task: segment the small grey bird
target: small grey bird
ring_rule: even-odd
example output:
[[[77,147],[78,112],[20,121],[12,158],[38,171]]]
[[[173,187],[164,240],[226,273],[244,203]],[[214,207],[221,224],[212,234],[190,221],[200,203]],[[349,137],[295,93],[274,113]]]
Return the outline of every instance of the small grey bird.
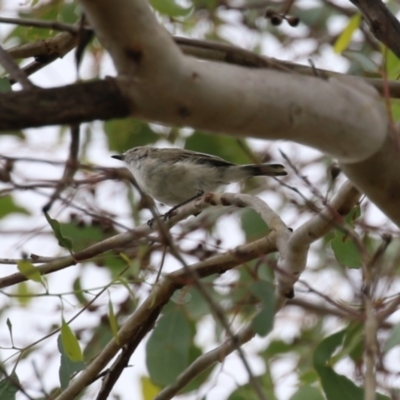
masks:
[[[140,187],[143,191],[155,199],[164,204],[177,207],[190,201],[206,192],[214,192],[230,183],[244,180],[256,176],[283,176],[288,174],[282,164],[236,165],[216,156],[192,151],[174,148],[156,148],[148,146],[131,148],[121,155],[114,155],[113,158],[124,161]]]

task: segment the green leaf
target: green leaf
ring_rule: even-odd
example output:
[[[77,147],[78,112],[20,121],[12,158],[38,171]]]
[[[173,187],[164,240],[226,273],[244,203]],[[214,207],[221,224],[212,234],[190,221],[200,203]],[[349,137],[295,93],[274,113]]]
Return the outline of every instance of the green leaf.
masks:
[[[384,351],[385,353],[392,349],[400,344],[400,322],[393,327],[393,328],[390,333],[390,335],[386,342],[384,347]]]
[[[260,396],[256,392],[252,384],[248,383],[238,387],[235,391],[230,394],[228,400],[259,400]],[[278,400],[274,393],[273,381],[269,372],[268,368],[262,376],[256,376],[255,378],[259,380],[262,390],[264,394],[264,398],[271,400]]]
[[[334,52],[338,54],[342,53],[348,46],[352,38],[354,32],[359,28],[361,21],[361,14],[359,13],[355,13],[349,20],[348,24],[341,34],[339,36],[336,41],[334,45]]]
[[[331,246],[335,256],[337,260],[341,265],[346,266],[350,268],[358,268],[362,265],[360,253],[356,245],[353,240],[344,233],[337,230],[335,237],[331,242]]]
[[[400,117],[400,100],[398,99],[390,99],[391,113],[393,120],[398,120]]]
[[[185,143],[185,149],[216,155],[230,162],[241,164],[251,163],[252,161],[238,143],[238,140],[229,136],[207,134],[199,131],[197,131],[187,139]]]
[[[76,337],[67,323],[62,318],[61,335],[61,339],[63,348],[68,358],[72,361],[76,362],[83,361],[83,355],[78,341]]]
[[[319,5],[314,7],[300,8],[300,7],[296,9],[296,15],[302,23],[306,25],[314,31],[326,30],[327,21],[334,16],[339,14],[339,12],[331,7],[327,7],[324,5]]]
[[[26,260],[22,260],[17,262],[18,269],[24,277],[35,282],[44,283],[40,272],[32,263]]]
[[[174,303],[182,305],[190,302],[192,297],[191,293],[185,288],[185,289],[176,290],[172,296],[171,299]]]
[[[338,262],[342,265],[346,266],[350,268],[359,268],[362,264],[361,256],[358,248],[351,237],[350,237],[344,232],[342,230],[336,229],[334,238],[331,242],[331,247]],[[359,206],[357,206],[346,216],[345,220],[350,226],[354,227],[354,221],[361,215],[361,211]]]
[[[265,222],[255,210],[248,208],[250,209],[244,209],[241,213],[241,222],[242,228],[245,233],[247,241],[249,242],[259,238],[267,235],[270,230]]]
[[[212,372],[213,368],[209,368],[204,371],[195,377],[184,387],[180,393],[185,394],[183,393],[188,393],[192,391],[198,391],[198,388],[205,382]],[[198,347],[192,343],[189,350],[189,360],[188,365],[192,364],[196,359],[202,355],[202,350]],[[194,323],[193,326],[194,329]]]
[[[143,376],[140,379],[143,400],[153,400],[157,395],[160,391],[160,388],[152,383],[152,382],[149,377]]]
[[[81,305],[85,305],[88,304],[89,300],[85,297],[82,291],[81,281],[81,277],[79,276],[74,280],[73,285],[73,287],[74,295]]]
[[[204,316],[209,314],[209,308],[203,297],[196,288],[189,288],[185,288],[190,296],[190,301],[185,304],[185,312],[192,320],[197,320]],[[212,292],[213,296],[215,293],[213,290]]]
[[[0,219],[4,217],[9,214],[15,213],[27,215],[30,215],[30,212],[24,208],[15,204],[13,198],[9,195],[5,195],[7,196],[1,196],[0,199]]]
[[[115,281],[115,283],[119,283],[123,285],[126,289],[130,295],[132,300],[136,300],[135,294],[132,289],[130,285],[131,285],[124,277],[120,276]]]
[[[167,16],[174,17],[185,16],[190,12],[192,7],[184,8],[179,5],[173,0],[150,0],[150,3],[153,8],[162,14],[169,15]]]
[[[337,374],[329,364],[330,358],[335,350],[342,344],[345,333],[345,329],[330,336],[323,340],[316,349],[314,353],[314,366],[320,377],[323,389],[328,400],[336,400],[339,398],[342,400],[363,400],[363,390],[357,386],[345,376]]]
[[[61,231],[60,223],[57,220],[53,219],[45,212],[44,214],[45,214],[46,219],[50,225],[58,241],[58,244],[62,247],[67,248],[71,253],[72,249],[72,243],[70,239],[64,237]]]
[[[111,330],[114,338],[117,344],[119,344],[118,331],[118,326],[111,299],[109,299],[108,309],[109,311],[109,321]]]
[[[313,359],[314,367],[319,375],[324,392],[328,400],[364,400],[364,390],[356,385],[345,376],[336,373],[330,365],[331,357],[338,347],[342,346],[343,340],[346,334],[346,330],[342,330],[324,339],[315,350]],[[390,400],[387,396],[377,393],[375,397],[379,400]]]
[[[91,338],[84,349],[84,353],[85,359],[89,360],[97,356],[104,348],[113,338],[113,335],[111,331],[110,325],[106,319],[102,319],[99,325],[95,327],[93,334]]]
[[[62,236],[71,243],[71,248],[74,252],[78,252],[88,247],[93,244],[98,242],[110,236],[110,234],[106,234],[102,231],[100,226],[94,225],[86,226],[79,223],[73,222],[66,223],[59,223],[60,232],[62,232]]]
[[[1,78],[0,79],[0,91],[1,93],[10,92],[12,89],[11,85],[8,78],[4,77],[3,77]]]
[[[292,400],[324,400],[324,397],[319,390],[311,386],[303,386],[289,399]]]
[[[278,355],[283,354],[294,351],[294,347],[292,343],[286,343],[285,341],[279,340],[273,340],[265,350],[264,349],[263,355],[266,360],[272,359],[274,357]]]
[[[159,135],[153,132],[148,123],[137,120],[133,118],[127,118],[123,119],[115,119],[105,122],[104,129],[108,140],[109,150],[121,153],[131,148],[151,144],[155,142],[159,139]]]
[[[354,223],[356,219],[358,219],[361,215],[361,209],[359,205],[357,205],[346,215],[345,220],[347,223],[353,227],[354,227]]]
[[[10,336],[11,341],[13,346],[14,346],[13,336],[12,329],[12,324],[10,319],[8,318],[7,317],[6,323],[9,330]]]
[[[275,315],[275,297],[273,285],[269,283],[260,281],[252,284],[251,287],[251,292],[260,300],[262,304],[262,308],[252,320],[252,327],[255,332],[261,336],[265,336],[271,331],[273,327],[273,323]]]
[[[6,378],[0,381],[0,399],[3,400],[15,400],[16,398],[16,394],[18,390],[17,388],[19,381],[18,377],[14,372]],[[13,382],[17,382],[14,385]]]
[[[81,11],[78,5],[73,3],[64,3],[63,1],[63,4],[59,11],[58,18],[59,21],[66,23],[73,24],[77,22]]]
[[[27,306],[32,299],[34,293],[29,290],[30,288],[27,283],[28,282],[22,282],[18,284],[16,288],[15,293],[18,297],[17,297],[19,302],[23,307]]]
[[[228,400],[257,400],[261,399],[259,397],[254,390],[253,386],[249,384],[244,384],[246,385],[241,386],[237,389],[229,396]],[[275,400],[275,398],[270,398],[272,397],[268,396],[268,399]]]
[[[175,381],[177,377],[189,364],[189,353],[192,337],[191,327],[186,317],[180,308],[173,308],[160,319],[152,333],[146,345],[146,363],[151,379],[156,385],[165,386]]]
[[[400,79],[399,78],[400,72],[400,61],[398,57],[389,49],[384,45],[383,44],[381,45],[382,49],[382,53],[385,58],[385,68],[387,76],[387,79],[396,80]]]
[[[358,365],[362,362],[364,351],[364,325],[359,322],[351,322],[346,329],[346,333],[343,342],[343,355],[349,355],[354,362]],[[340,351],[334,358],[340,359],[342,355]]]
[[[85,369],[87,367],[83,361],[78,361],[76,362],[71,360],[67,355],[64,348],[62,342],[62,338],[60,334],[57,339],[57,343],[58,349],[61,355],[60,360],[59,377],[61,389],[67,388],[72,377],[74,373],[78,372]]]

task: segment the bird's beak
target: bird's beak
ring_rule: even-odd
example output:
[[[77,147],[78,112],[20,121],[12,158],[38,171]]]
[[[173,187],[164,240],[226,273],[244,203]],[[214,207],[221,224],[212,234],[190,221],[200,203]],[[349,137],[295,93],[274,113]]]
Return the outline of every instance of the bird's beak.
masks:
[[[113,157],[111,158],[117,159],[121,161],[124,161],[124,155],[114,155],[110,157]]]

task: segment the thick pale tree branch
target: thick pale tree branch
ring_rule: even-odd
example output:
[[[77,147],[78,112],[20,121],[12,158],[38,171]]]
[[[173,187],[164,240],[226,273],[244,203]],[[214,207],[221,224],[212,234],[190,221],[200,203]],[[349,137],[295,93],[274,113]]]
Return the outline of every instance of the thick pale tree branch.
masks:
[[[101,241],[81,251],[69,256],[62,257],[41,265],[37,267],[38,271],[43,275],[55,272],[75,264],[92,259],[109,251],[123,248],[134,243],[139,240],[145,238],[149,238],[153,240],[150,236],[153,232],[146,222],[132,230],[128,232],[121,233]],[[197,272],[200,277],[208,276],[214,273],[221,273],[236,266],[264,255],[277,250],[276,243],[276,239],[279,229],[273,231],[267,237],[236,248],[226,253],[212,257],[202,263],[202,267]],[[208,193],[202,197],[176,210],[176,214],[164,223],[168,229],[180,221],[211,206],[235,204],[237,208],[245,206],[237,199],[237,195],[226,193],[222,195],[215,195]],[[15,273],[0,279],[0,289],[22,282],[27,280],[26,276],[20,273]],[[185,275],[184,279],[187,283],[191,278]],[[270,216],[272,218],[276,215],[271,212]],[[257,199],[258,202],[263,203],[261,199]],[[280,222],[276,219],[276,223]]]
[[[292,289],[294,284],[306,267],[307,257],[310,245],[317,240],[323,237],[330,231],[341,223],[341,217],[347,215],[357,203],[361,194],[348,180],[342,186],[329,204],[326,205],[322,211],[294,231],[288,241],[282,241],[278,236],[278,248],[280,252],[279,268],[277,272],[278,292],[284,295],[288,295]]]
[[[9,93],[0,97],[0,130],[15,129],[46,124],[75,123],[99,118],[103,119],[130,114],[146,120],[197,128],[240,136],[250,136],[271,139],[288,139],[315,147],[339,160],[344,171],[358,188],[367,194],[395,223],[400,224],[400,176],[394,172],[400,168],[397,146],[392,136],[382,102],[374,90],[356,79],[334,78],[326,80],[278,71],[260,70],[219,63],[199,61],[183,54],[170,36],[158,23],[145,0],[117,0],[113,3],[103,0],[95,2],[82,0],[81,2],[96,33],[109,50],[119,72],[118,87],[111,83],[93,83],[43,91],[32,90],[21,93]],[[103,94],[115,90],[112,98]],[[78,111],[75,104],[79,94],[80,99]],[[87,93],[95,89],[96,95]]]
[[[169,33],[158,23],[146,0],[117,0],[111,4],[105,0],[95,2],[82,0],[81,3],[94,30],[111,55],[119,74],[129,76],[121,88],[131,101],[132,112],[142,119],[176,125],[192,126],[210,131],[272,139],[288,139],[315,147],[343,161],[353,162],[367,158],[381,145],[385,138],[387,130],[387,118],[381,99],[371,87],[356,79],[346,78],[325,80],[314,77],[308,77],[271,70],[264,71],[213,62],[202,62],[183,55]],[[360,141],[361,134],[365,140]]]
[[[201,59],[216,61],[255,68],[267,69],[274,69],[304,75],[313,76],[317,75],[325,79],[332,77],[337,77],[348,76],[341,73],[319,68],[313,68],[313,67],[273,58],[258,54],[240,47],[224,43],[180,37],[174,37],[174,39],[184,53],[195,57]],[[359,77],[354,77],[374,87],[382,96],[386,96],[388,91],[391,98],[400,98],[400,82],[393,80]]]
[[[145,0],[117,0],[111,4],[105,0],[96,1],[80,0],[91,25],[99,38],[110,52],[122,80],[127,79],[121,88],[130,100],[132,113],[136,116],[145,120],[162,122],[168,124],[190,126],[210,131],[272,139],[288,139],[315,147],[339,160],[345,172],[357,187],[364,191],[395,223],[400,224],[400,176],[394,172],[400,169],[400,162],[384,106],[377,93],[369,86],[356,79],[346,78],[331,78],[327,80],[270,70],[262,71],[214,62],[200,62],[181,53],[168,33],[160,26]],[[385,158],[385,162],[377,163],[377,159]],[[389,170],[385,169],[385,164],[393,167]],[[379,181],[380,185],[376,187],[374,183]]]

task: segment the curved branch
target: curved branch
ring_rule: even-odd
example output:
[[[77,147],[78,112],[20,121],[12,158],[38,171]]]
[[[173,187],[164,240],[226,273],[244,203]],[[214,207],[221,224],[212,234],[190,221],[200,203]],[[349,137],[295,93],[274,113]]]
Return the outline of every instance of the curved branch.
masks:
[[[63,32],[51,38],[16,46],[7,50],[12,57],[16,59],[34,57],[40,57],[44,58],[55,57],[62,57],[76,46],[78,42],[78,36],[67,32]]]
[[[168,400],[172,398],[198,375],[218,362],[222,363],[224,359],[234,351],[236,350],[238,342],[241,345],[251,340],[255,335],[250,324],[235,335],[235,339],[231,338],[227,339],[223,344],[197,358],[187,369],[179,375],[174,383],[166,387],[158,393],[154,400]]]
[[[52,273],[84,261],[88,260],[112,250],[116,249],[123,248],[127,245],[131,245],[140,239],[147,237],[153,233],[150,227],[145,223],[128,232],[118,234],[97,243],[85,249],[70,256],[61,257],[37,267],[37,269],[42,275]],[[200,277],[208,276],[209,274],[223,272],[236,266],[243,262],[249,261],[264,254],[264,246],[269,252],[276,251],[276,232],[274,231],[266,238],[241,246],[222,255],[212,257],[202,263],[199,274]],[[232,203],[238,207],[243,207],[243,203],[239,204],[237,198],[238,194],[232,194],[226,193],[222,195],[214,195],[209,193],[196,200],[176,210],[176,212],[169,220],[165,222],[166,227],[170,228],[180,221],[209,207],[219,205],[225,206]],[[15,273],[0,279],[0,289],[28,280],[22,273]],[[191,277],[183,274],[182,278],[186,282],[191,282]],[[271,211],[268,218],[273,218],[276,214]],[[278,219],[271,223],[275,225],[279,223]],[[215,265],[219,265],[221,269],[214,269]],[[253,201],[264,203],[259,199]],[[260,210],[261,205],[257,206]]]
[[[102,370],[117,353],[123,345],[129,343],[131,339],[137,336],[154,311],[158,309],[168,302],[173,293],[184,286],[191,283],[191,278],[186,269],[181,269],[168,275],[156,286],[148,297],[134,312],[121,328],[118,334],[118,345],[113,338],[94,361],[83,371],[80,374],[56,400],[69,400],[79,394]],[[200,277],[204,277],[216,273],[222,273],[246,261],[260,256],[260,254],[267,254],[276,250],[274,242],[275,236],[272,231],[269,236],[245,246],[240,246],[235,250],[221,256],[216,256],[195,264],[189,267]]]
[[[202,59],[227,63],[249,67],[263,69],[268,68],[282,71],[291,72],[303,75],[315,76],[316,72],[318,76],[327,79],[330,77],[335,77],[348,76],[344,74],[320,68],[315,68],[301,64],[269,57],[255,53],[240,47],[225,43],[181,37],[174,37],[175,42],[179,45],[180,49],[187,55]],[[354,77],[371,85],[383,96],[387,96],[387,90],[391,98],[400,98],[400,82],[393,80],[359,77]]]
[[[249,260],[263,256],[277,249],[276,244],[284,250],[283,242],[288,239],[290,233],[279,217],[261,200],[252,196],[240,194],[227,194],[217,195],[209,193],[177,210],[177,215],[173,219],[178,217],[194,207],[198,210],[209,206],[224,205],[222,206],[232,205],[239,207],[250,206],[254,208],[270,226],[271,230],[267,237],[237,248],[223,255],[218,255],[190,266],[191,271],[186,267],[167,275],[155,288],[149,296],[135,311],[118,332],[118,345],[114,339],[110,341],[102,352],[86,370],[81,373],[56,400],[66,400],[72,398],[81,392],[101,371],[124,345],[137,335],[154,311],[161,308],[167,303],[174,292],[184,286],[194,284],[194,277],[202,278],[214,273],[222,273]],[[335,204],[339,209],[343,209],[345,200],[349,202],[348,197],[341,195]],[[284,304],[284,299],[280,298],[276,308],[277,312]],[[325,230],[334,226],[326,222]],[[235,348],[237,348],[236,337],[231,337],[232,341],[236,343]]]
[[[294,231],[288,241],[278,242],[278,247],[281,258],[278,265],[280,267],[277,272],[278,288],[278,292],[284,295],[289,293],[293,290],[293,286],[306,266],[308,251],[311,243],[323,237],[331,230],[341,223],[341,217],[349,213],[359,200],[361,194],[348,180],[342,186],[329,204],[319,213]]]
[[[209,131],[227,133],[232,135],[270,139],[287,139],[314,147],[338,159],[344,171],[357,187],[365,193],[396,223],[400,226],[400,176],[396,173],[400,168],[400,162],[385,108],[377,92],[368,85],[358,79],[347,77],[323,79],[301,76],[273,70],[258,70],[213,62],[200,62],[181,53],[169,34],[160,26],[145,0],[116,0],[112,4],[106,0],[96,1],[80,0],[90,22],[97,34],[109,51],[120,74],[119,81],[121,90],[129,100],[132,114],[144,120],[162,122],[169,125],[190,126]]]

